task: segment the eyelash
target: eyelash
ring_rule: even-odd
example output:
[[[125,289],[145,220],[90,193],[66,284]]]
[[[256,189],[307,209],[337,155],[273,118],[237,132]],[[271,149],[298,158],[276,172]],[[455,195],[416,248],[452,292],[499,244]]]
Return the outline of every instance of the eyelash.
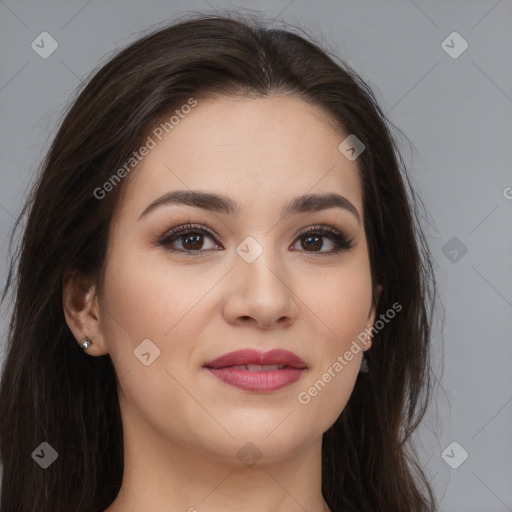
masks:
[[[297,239],[307,236],[316,235],[329,238],[334,242],[335,246],[333,250],[325,252],[307,251],[303,251],[309,254],[319,255],[334,254],[350,250],[353,246],[353,240],[348,238],[333,226],[316,225],[297,235]],[[192,233],[210,236],[218,245],[219,243],[215,235],[209,230],[190,223],[172,229],[168,231],[156,241],[157,245],[162,246],[168,251],[176,253],[187,253],[191,255],[198,255],[207,251],[201,250],[196,251],[183,249],[184,250],[170,249],[169,246],[183,235]]]

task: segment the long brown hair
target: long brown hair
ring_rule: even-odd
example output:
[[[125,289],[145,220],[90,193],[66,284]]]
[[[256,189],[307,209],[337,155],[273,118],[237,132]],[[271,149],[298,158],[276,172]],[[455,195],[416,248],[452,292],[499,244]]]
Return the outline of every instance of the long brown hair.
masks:
[[[110,356],[89,357],[80,349],[65,322],[62,301],[62,278],[70,272],[96,280],[101,285],[110,226],[127,179],[120,182],[100,201],[95,194],[143,143],[160,120],[193,96],[197,100],[218,96],[293,94],[329,113],[343,131],[357,136],[367,148],[357,159],[363,190],[364,218],[374,290],[379,283],[383,286],[376,319],[398,302],[405,310],[374,335],[372,348],[366,354],[369,371],[359,375],[350,400],[336,422],[323,436],[322,487],[324,498],[333,512],[362,511],[424,512],[436,510],[435,497],[408,441],[423,417],[432,393],[430,345],[436,288],[431,258],[417,212],[417,199],[389,126],[369,86],[348,66],[303,35],[267,26],[256,19],[233,15],[197,15],[154,31],[118,53],[87,82],[69,109],[41,167],[39,177],[17,223],[27,216],[23,237],[13,257],[2,301],[13,288],[13,309],[0,390],[0,450],[3,467],[1,510],[5,512],[101,512],[115,499],[123,478],[123,435],[114,368]],[[45,470],[33,461],[32,452],[44,441],[58,452],[58,460]]]

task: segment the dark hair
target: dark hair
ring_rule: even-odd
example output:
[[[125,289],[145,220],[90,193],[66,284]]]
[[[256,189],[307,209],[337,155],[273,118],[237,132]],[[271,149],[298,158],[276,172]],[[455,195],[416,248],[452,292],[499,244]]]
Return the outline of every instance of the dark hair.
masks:
[[[430,344],[436,288],[431,258],[418,217],[415,195],[387,121],[368,85],[353,70],[303,36],[237,15],[199,15],[151,32],[118,53],[91,78],[69,109],[42,165],[40,175],[15,227],[27,215],[23,237],[13,257],[2,301],[11,287],[16,289],[0,392],[0,449],[3,468],[1,507],[2,512],[99,512],[112,503],[120,488],[123,471],[123,438],[115,369],[109,355],[90,357],[81,350],[64,320],[62,297],[63,278],[71,272],[101,285],[110,227],[128,177],[100,201],[93,194],[143,143],[149,133],[166,116],[193,96],[197,100],[226,96],[294,95],[324,110],[346,134],[355,134],[367,148],[357,159],[363,190],[364,224],[367,237],[375,301],[376,284],[383,285],[376,319],[398,301],[405,310],[374,335],[372,348],[366,354],[369,371],[358,376],[351,398],[333,426],[323,434],[322,463],[322,492],[332,512],[435,511],[435,496],[410,444],[410,437],[425,414],[432,390]],[[59,453],[58,462],[44,470],[32,461],[31,452],[45,440]]]

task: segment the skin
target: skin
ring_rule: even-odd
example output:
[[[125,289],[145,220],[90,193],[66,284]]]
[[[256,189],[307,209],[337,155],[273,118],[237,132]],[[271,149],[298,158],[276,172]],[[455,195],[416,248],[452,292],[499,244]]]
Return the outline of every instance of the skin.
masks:
[[[95,341],[86,353],[92,357],[109,353],[116,368],[125,442],[125,468],[121,490],[107,512],[229,511],[280,512],[328,510],[321,493],[321,438],[346,406],[358,374],[362,350],[307,404],[299,403],[297,394],[310,388],[365,329],[372,327],[375,317],[367,243],[363,222],[362,190],[356,161],[349,161],[337,148],[345,136],[321,110],[295,97],[272,96],[255,99],[224,98],[200,102],[142,161],[130,177],[109,238],[105,279],[102,289],[72,279],[63,288],[65,319],[79,343],[87,335]],[[305,361],[308,368],[298,382],[269,394],[244,391],[221,382],[202,367],[204,363],[228,352],[245,348],[266,351],[275,348],[289,349]],[[241,202],[239,217],[189,206],[165,205],[138,219],[143,209],[166,192],[189,189],[216,192]],[[306,193],[334,193],[342,194],[356,207],[361,220],[343,208],[297,214],[280,221],[281,208],[288,200]],[[189,221],[212,230],[218,241],[205,235],[197,257],[186,252],[187,236],[178,237],[172,244],[176,254],[152,242],[162,234]],[[315,225],[333,225],[353,240],[354,248],[333,254],[334,242],[326,235],[311,251],[299,232]],[[235,250],[250,235],[262,246],[263,254],[248,264]],[[161,354],[147,367],[133,353],[146,338],[159,348]],[[252,468],[243,464],[236,454],[249,441],[263,455]]]

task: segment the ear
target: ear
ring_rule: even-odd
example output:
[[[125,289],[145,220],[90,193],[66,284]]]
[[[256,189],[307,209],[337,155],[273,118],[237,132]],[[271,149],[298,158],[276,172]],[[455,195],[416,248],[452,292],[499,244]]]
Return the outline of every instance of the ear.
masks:
[[[65,319],[68,326],[80,346],[86,336],[92,339],[93,343],[87,351],[87,355],[103,355],[109,352],[108,348],[105,343],[104,337],[100,325],[100,307],[95,285],[87,282],[84,278],[73,274],[68,274],[63,278],[62,297],[63,307]]]
[[[374,303],[372,300],[372,305],[369,313],[366,327],[367,331],[365,332],[371,332],[371,329],[374,325],[376,314],[377,307],[378,305],[383,288],[381,285],[376,285],[376,297]],[[369,334],[364,345],[363,351],[370,349],[372,344],[372,338]]]

